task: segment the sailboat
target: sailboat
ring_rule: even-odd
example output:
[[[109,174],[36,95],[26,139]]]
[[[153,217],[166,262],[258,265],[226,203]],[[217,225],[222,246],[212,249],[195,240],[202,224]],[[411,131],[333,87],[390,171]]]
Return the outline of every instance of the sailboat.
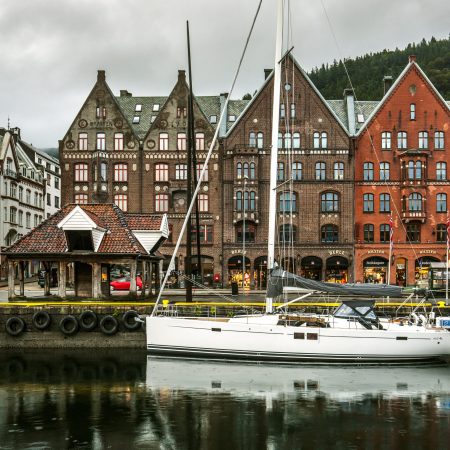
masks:
[[[158,315],[158,302],[161,296],[161,291],[151,316],[146,317],[147,350],[154,354],[209,358],[220,358],[246,360],[287,362],[366,363],[404,363],[450,358],[450,333],[444,329],[430,324],[426,317],[400,321],[390,321],[377,317],[373,297],[399,297],[400,287],[387,285],[338,285],[307,280],[276,267],[275,252],[279,109],[280,100],[282,45],[283,0],[278,0],[277,39],[275,56],[272,128],[272,146],[270,162],[269,232],[268,239],[268,276],[265,314],[244,315],[228,318],[213,318],[164,316]],[[357,300],[344,300],[333,314],[320,316],[296,314],[284,312],[279,308],[274,312],[273,301],[281,292],[283,284],[318,292],[327,292],[338,296],[344,294],[365,297]],[[200,186],[200,181],[195,191],[173,255],[175,257]],[[208,155],[199,178],[201,180],[208,161]]]

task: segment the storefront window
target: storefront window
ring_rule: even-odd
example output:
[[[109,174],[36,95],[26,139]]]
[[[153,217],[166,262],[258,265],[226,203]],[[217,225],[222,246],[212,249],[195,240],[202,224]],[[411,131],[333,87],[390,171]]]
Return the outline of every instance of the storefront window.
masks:
[[[348,261],[345,257],[336,256],[327,259],[326,264],[326,268],[325,281],[329,282],[338,283],[347,283],[348,279]]]
[[[301,275],[305,278],[311,279],[319,281],[322,279],[322,268],[323,264],[322,259],[314,256],[310,256],[308,257],[304,257],[301,261]]]
[[[440,261],[436,258],[427,256],[428,257],[421,257],[415,260],[415,286],[422,288],[427,288],[428,286],[429,275],[430,267],[431,263],[438,262]]]
[[[385,283],[387,274],[388,260],[384,258],[380,257],[372,257],[363,261],[363,271],[364,283]]]

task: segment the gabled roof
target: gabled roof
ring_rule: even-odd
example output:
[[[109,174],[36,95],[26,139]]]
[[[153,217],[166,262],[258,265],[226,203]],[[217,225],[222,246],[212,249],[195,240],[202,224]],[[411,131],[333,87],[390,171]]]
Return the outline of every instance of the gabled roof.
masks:
[[[132,227],[137,221],[144,230],[159,231],[162,218],[145,214],[141,215],[137,214],[129,219],[127,214],[122,212],[115,204],[91,204],[81,205],[69,204],[64,207],[7,249],[6,254],[47,254],[64,253],[68,250],[64,230],[57,226],[76,209],[82,210],[88,217],[100,227],[107,230],[96,253],[113,254],[123,254],[148,255],[148,253],[133,234]]]
[[[357,133],[361,127],[362,127],[367,119],[380,102],[381,101],[355,101],[355,129]],[[330,107],[340,119],[342,123],[344,123],[348,126],[349,123],[348,112],[345,101],[343,100],[326,100]],[[363,121],[361,122],[358,121],[358,114],[363,114]]]
[[[420,67],[415,60],[410,60],[404,69],[378,104],[372,111],[370,115],[365,122],[356,135],[359,136],[363,131],[371,122],[388,100],[393,94],[403,79],[413,68],[417,69],[421,77],[422,76],[438,99],[446,109],[450,111],[450,103],[444,100],[442,96]]]
[[[340,125],[347,135],[349,135],[348,126],[341,119],[325,99],[317,88],[307,74],[301,67],[291,53],[286,53],[282,59],[291,58],[297,70],[300,72],[312,89],[317,95],[324,105]],[[262,85],[252,98],[245,106],[244,110],[241,112],[240,117],[236,121],[230,128],[227,133],[225,137],[228,137],[237,124],[254,102],[260,94],[270,82],[275,74],[273,70],[267,77]]]

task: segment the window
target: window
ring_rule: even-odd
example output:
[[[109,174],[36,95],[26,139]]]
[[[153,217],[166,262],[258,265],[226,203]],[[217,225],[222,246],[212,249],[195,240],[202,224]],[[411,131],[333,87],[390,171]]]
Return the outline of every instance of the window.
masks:
[[[321,148],[325,149],[328,148],[328,137],[326,132],[322,132],[321,135]]]
[[[249,147],[256,147],[256,136],[255,132],[251,131],[249,134]]]
[[[15,183],[11,183],[10,186],[10,195],[12,198],[16,198],[17,192],[17,185]]]
[[[342,162],[336,162],[334,163],[333,176],[334,180],[343,180],[344,178],[344,163]]]
[[[31,191],[27,189],[26,192],[26,202],[27,204],[31,204]]]
[[[385,132],[387,131],[383,132],[382,133],[381,137],[382,149],[391,149],[391,132]]]
[[[208,212],[209,210],[209,198],[208,194],[199,194],[198,197],[198,204],[199,212]]]
[[[35,214],[34,217],[34,227],[37,227],[39,223],[39,218],[37,214]]]
[[[256,229],[255,224],[247,221],[245,223],[245,242],[247,243],[251,243],[255,242]],[[236,241],[240,243],[242,243],[244,238],[243,229],[243,222],[239,222],[236,227]]]
[[[410,222],[406,224],[406,231],[407,241],[412,242],[420,242],[420,223],[418,222]]]
[[[293,149],[300,149],[301,143],[300,134],[299,132],[295,132],[294,134],[293,132],[293,144],[292,142]]]
[[[249,174],[249,164],[246,162],[244,162],[242,166],[243,169],[242,174],[244,178],[248,178]]]
[[[210,123],[212,124],[216,124],[217,122],[217,115],[211,115],[210,118]]]
[[[408,197],[408,210],[411,212],[417,212],[422,211],[422,195],[419,193],[413,192],[415,193],[411,193]]]
[[[153,103],[152,111],[155,112],[159,111],[160,107],[160,105],[156,103],[154,105]]]
[[[107,167],[108,167],[106,162],[101,162],[100,167],[100,181],[105,182],[106,182],[108,177],[107,176]]]
[[[446,224],[438,224],[436,228],[436,241],[439,242],[446,242],[447,238],[447,228]]]
[[[159,138],[159,150],[168,150],[169,144],[169,138],[168,133],[160,133]]]
[[[255,191],[252,191],[248,192],[244,192],[244,206],[246,211],[255,211],[256,209],[256,193]]]
[[[278,144],[277,144],[279,149],[283,148],[283,135],[280,131],[278,134]]]
[[[249,179],[250,179],[254,180],[256,176],[256,164],[253,162],[250,163],[250,168]]]
[[[438,162],[436,165],[436,179],[439,180],[445,180],[447,179],[446,168],[446,162]]]
[[[79,150],[84,150],[82,151],[88,150],[88,137],[87,133],[79,133],[78,146]]]
[[[140,116],[136,115],[134,116],[133,117],[132,123],[135,124],[139,124],[140,122]]]
[[[75,181],[78,182],[84,182],[88,181],[88,164],[82,163],[77,163],[79,164],[75,164]]]
[[[381,193],[383,194],[380,194],[380,212],[390,212],[390,194],[385,193]]]
[[[338,228],[336,225],[328,224],[321,227],[321,242],[326,243],[334,242],[338,242],[339,238],[338,233]]]
[[[399,131],[397,134],[397,148],[400,149],[406,149],[407,147],[407,133],[403,131]]]
[[[75,194],[75,203],[78,204],[87,204],[88,202],[88,195],[86,194]]]
[[[177,150],[184,151],[186,150],[186,146],[187,140],[186,133],[178,133],[177,136]]]
[[[285,105],[286,104],[282,103],[280,105],[280,119],[284,119],[286,115],[285,112]]]
[[[315,165],[315,179],[321,181],[326,179],[326,166],[325,162],[317,162]]]
[[[291,119],[296,117],[296,105],[295,103],[291,103],[290,106],[290,117]]]
[[[442,131],[435,131],[434,136],[434,148],[437,149],[444,149],[444,132]]]
[[[284,192],[286,193],[281,193],[279,197],[279,212],[289,213],[289,212],[293,211],[297,211],[297,197],[296,193],[292,192]]]
[[[239,162],[238,164],[237,162],[236,171],[236,175],[238,179],[241,179],[243,175],[242,165],[243,164]]]
[[[186,180],[187,178],[187,164],[177,164],[175,167],[175,179],[178,180]]]
[[[300,162],[293,162],[292,165],[292,171],[291,176],[294,181],[298,181],[302,179],[302,163]]]
[[[259,149],[263,149],[264,145],[264,136],[262,132],[258,132],[257,135],[257,148]]]
[[[26,215],[26,228],[30,229],[31,227],[31,213],[27,212]]]
[[[196,135],[196,149],[199,150],[205,150],[205,136],[203,132],[197,132]]]
[[[364,224],[363,230],[364,236],[364,242],[367,243],[373,243],[374,241],[374,225],[372,224]]]
[[[337,193],[331,192],[326,192],[322,194],[321,195],[321,212],[329,213],[332,212],[339,212],[339,196]]]
[[[20,210],[18,212],[18,224],[19,226],[23,226],[23,212],[24,211]]]
[[[125,163],[116,163],[118,164],[114,164],[114,181],[117,182],[127,182],[128,180],[128,165]]]
[[[169,168],[168,164],[156,164],[155,167],[155,181],[160,182],[165,182],[169,181]]]
[[[320,133],[318,132],[314,132],[313,135],[313,148],[316,149],[320,148]]]
[[[446,212],[447,210],[447,195],[444,193],[438,193],[436,197],[436,211],[439,212]]]
[[[284,148],[289,149],[293,146],[292,145],[291,133],[288,133],[288,132],[284,134]]]
[[[124,147],[124,138],[123,133],[115,133],[114,136],[114,150],[119,151],[123,151]]]
[[[155,211],[158,212],[168,212],[169,206],[169,195],[167,194],[156,194],[155,197]]]
[[[50,206],[51,206],[51,194],[49,193],[47,193],[46,197],[47,201],[47,205]]]
[[[284,163],[282,162],[278,162],[277,175],[277,181],[284,181],[285,179]]]
[[[383,181],[388,181],[390,178],[390,164],[387,162],[381,162],[380,165],[380,180]]]
[[[428,149],[428,132],[424,131],[420,131],[418,136],[419,138],[419,149]]]
[[[390,225],[388,224],[381,224],[380,227],[380,242],[382,243],[386,243],[390,242]]]
[[[127,195],[125,194],[118,194],[114,195],[114,202],[122,211],[126,212],[127,210]]]
[[[55,208],[59,208],[60,206],[60,198],[57,196],[56,195],[54,199],[55,201]]]
[[[372,162],[365,162],[363,166],[363,180],[366,181],[370,181],[374,179],[374,166]]]
[[[410,120],[415,120],[416,118],[416,106],[413,102],[411,105],[410,103]]]
[[[237,191],[236,193],[235,204],[235,208],[238,212],[239,211],[243,209],[243,198],[242,191]]]
[[[96,149],[99,150],[105,150],[105,145],[106,138],[105,133],[101,132],[97,134]]]
[[[54,181],[54,185],[55,189],[59,189],[60,187],[60,181],[58,177],[55,177]]]
[[[213,243],[213,226],[211,225],[200,225],[199,230],[199,240],[201,244],[204,243]],[[193,227],[191,237],[191,242],[197,242],[197,229]]]
[[[370,212],[374,212],[374,195],[370,193],[367,193],[363,195],[363,212],[367,213]]]
[[[284,224],[279,227],[279,240],[280,244],[291,244],[296,242],[296,228],[294,225],[288,224]]]
[[[228,117],[228,121],[231,122],[235,122],[236,120],[236,116],[234,115],[229,115]]]
[[[19,191],[18,189],[19,196],[18,198],[21,203],[23,200],[23,187],[21,186],[19,186]]]
[[[197,173],[196,171],[197,179],[199,179],[200,178],[201,172],[204,165],[203,163],[197,163]],[[203,182],[207,182],[208,180],[208,166],[206,166],[206,167],[203,178],[202,179]]]
[[[10,223],[15,224],[16,224],[16,220],[17,210],[15,207],[10,207]]]

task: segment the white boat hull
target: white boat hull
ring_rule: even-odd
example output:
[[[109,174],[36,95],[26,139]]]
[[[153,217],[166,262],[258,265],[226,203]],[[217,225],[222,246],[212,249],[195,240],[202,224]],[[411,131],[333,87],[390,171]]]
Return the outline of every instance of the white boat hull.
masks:
[[[270,320],[248,320],[244,318],[223,322],[208,320],[154,316],[146,318],[147,338],[147,350],[153,354],[176,355],[191,357],[199,357],[281,362],[366,363],[386,362],[391,363],[403,363],[450,358],[450,333],[443,330],[438,331],[415,326],[394,327],[387,330],[351,328],[332,328],[281,326]]]

